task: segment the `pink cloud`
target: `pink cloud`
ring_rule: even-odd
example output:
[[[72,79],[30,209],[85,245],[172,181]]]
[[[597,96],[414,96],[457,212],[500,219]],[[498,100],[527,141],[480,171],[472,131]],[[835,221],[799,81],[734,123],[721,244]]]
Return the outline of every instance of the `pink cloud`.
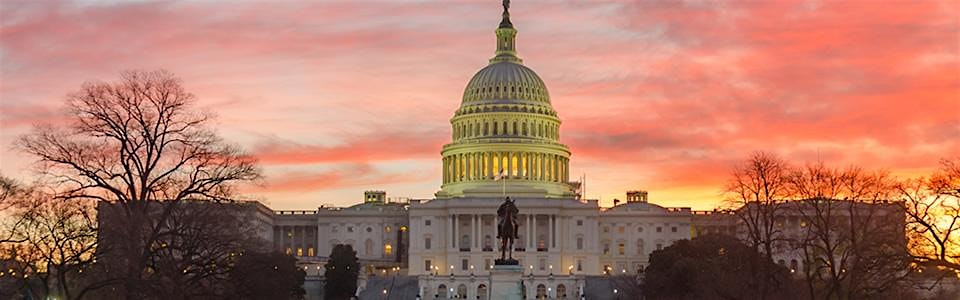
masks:
[[[677,199],[666,204],[710,208],[731,164],[757,150],[773,151],[798,162],[816,159],[912,172],[936,167],[937,158],[960,152],[960,21],[960,7],[952,1],[905,1],[629,2],[585,3],[515,3],[512,15],[518,30],[519,55],[546,80],[555,106],[564,122],[560,136],[573,152],[574,173],[588,173],[599,195],[616,195],[629,188],[656,188]],[[43,1],[8,4],[0,13],[0,140],[5,145],[32,123],[60,119],[55,107],[84,81],[114,79],[118,71],[131,68],[164,68],[179,74],[202,103],[220,116],[219,126],[228,139],[239,141],[269,168],[296,167],[298,171],[270,171],[277,181],[262,191],[360,189],[370,182],[392,183],[416,197],[429,197],[437,187],[420,188],[438,179],[440,146],[449,141],[449,120],[471,75],[484,65],[493,52],[493,30],[498,21],[500,5],[478,3],[334,3],[252,2],[233,4],[159,2],[83,5],[66,2]],[[436,158],[415,181],[399,180],[377,167],[403,160],[429,161]],[[6,147],[0,147],[0,156],[7,161],[22,159]],[[309,166],[334,171],[301,171]],[[284,199],[271,199],[283,209]]]

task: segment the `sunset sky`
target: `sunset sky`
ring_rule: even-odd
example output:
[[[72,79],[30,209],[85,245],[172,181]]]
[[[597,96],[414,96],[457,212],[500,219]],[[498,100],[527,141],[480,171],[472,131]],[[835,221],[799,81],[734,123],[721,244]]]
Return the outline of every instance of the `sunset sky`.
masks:
[[[957,1],[751,1],[747,2],[535,1],[515,0],[511,9],[519,55],[546,83],[562,122],[561,141],[571,148],[571,177],[587,176],[588,196],[607,206],[629,189],[649,189],[652,203],[708,209],[720,203],[722,186],[733,165],[755,151],[770,151],[798,164],[820,160],[839,167],[854,164],[888,170],[898,177],[928,174],[942,157],[960,155],[960,6]],[[450,121],[470,77],[493,57],[495,30],[500,18],[500,1],[325,1],[306,4],[292,1],[200,1],[196,2],[70,1],[0,1],[0,174],[30,182],[30,159],[12,149],[12,142],[34,124],[61,121],[64,96],[91,80],[113,81],[126,69],[166,69],[178,75],[198,98],[198,108],[217,113],[217,131],[259,158],[266,179],[243,191],[277,209],[313,209],[322,204],[343,206],[361,202],[363,190],[382,189],[392,197],[428,198],[440,188],[440,146],[450,141]]]

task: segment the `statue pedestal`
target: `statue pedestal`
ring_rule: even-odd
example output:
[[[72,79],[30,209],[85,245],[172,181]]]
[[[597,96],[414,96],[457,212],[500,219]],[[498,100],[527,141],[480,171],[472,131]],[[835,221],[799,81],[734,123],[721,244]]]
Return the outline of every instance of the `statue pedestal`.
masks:
[[[523,300],[521,281],[523,273],[523,269],[522,266],[516,265],[494,265],[494,266],[490,273],[491,278],[490,299],[513,300]]]

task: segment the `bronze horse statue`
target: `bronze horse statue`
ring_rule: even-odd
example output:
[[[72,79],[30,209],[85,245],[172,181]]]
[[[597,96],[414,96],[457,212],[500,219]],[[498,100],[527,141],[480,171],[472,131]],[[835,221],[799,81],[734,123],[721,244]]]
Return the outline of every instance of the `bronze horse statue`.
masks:
[[[513,245],[517,237],[519,224],[518,219],[518,209],[514,203],[514,201],[507,197],[504,203],[499,206],[497,213],[499,218],[498,225],[497,237],[500,241],[501,259],[498,261],[509,262],[514,261],[512,257]]]

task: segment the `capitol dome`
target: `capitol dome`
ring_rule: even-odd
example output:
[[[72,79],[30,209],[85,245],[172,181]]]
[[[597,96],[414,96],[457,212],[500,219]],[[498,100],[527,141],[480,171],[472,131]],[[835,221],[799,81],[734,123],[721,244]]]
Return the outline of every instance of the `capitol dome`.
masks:
[[[519,63],[505,61],[490,64],[477,72],[469,82],[464,91],[462,106],[468,105],[490,103],[501,101],[521,102],[531,104],[550,105],[549,93],[543,81],[533,70]]]
[[[498,198],[504,196],[519,198],[570,198],[575,196],[569,180],[569,161],[570,153],[566,145],[559,143],[559,129],[561,122],[552,106],[548,90],[542,79],[517,56],[515,45],[516,30],[509,19],[509,13],[505,8],[502,21],[496,31],[497,45],[495,56],[489,60],[489,64],[478,71],[469,82],[464,90],[461,104],[451,120],[452,129],[452,142],[443,146],[443,183],[436,197],[441,198],[478,197],[485,198]]]

